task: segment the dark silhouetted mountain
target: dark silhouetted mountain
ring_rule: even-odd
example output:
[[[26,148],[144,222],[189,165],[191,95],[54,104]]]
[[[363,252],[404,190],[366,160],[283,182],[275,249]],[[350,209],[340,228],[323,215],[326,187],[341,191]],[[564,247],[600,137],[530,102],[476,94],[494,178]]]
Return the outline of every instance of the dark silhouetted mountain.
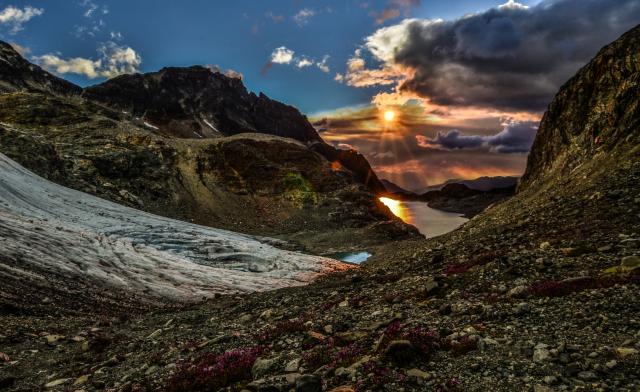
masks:
[[[446,181],[446,182],[428,187],[417,193],[424,193],[433,190],[437,190],[441,189],[448,184],[456,183],[465,185],[472,189],[483,191],[489,191],[493,189],[506,188],[512,187],[516,185],[520,177],[512,176],[484,176],[472,180],[452,179]]]
[[[27,61],[8,43],[0,41],[0,92],[3,93],[21,91],[37,92],[69,95],[80,94],[83,89],[73,84],[55,76],[45,71],[38,66]]]
[[[153,73],[123,75],[110,79],[103,83],[86,88],[84,93],[85,97],[105,104],[113,108],[128,112],[157,127],[162,134],[183,138],[197,138],[234,135],[240,133],[262,133],[292,138],[306,143],[321,140],[314,128],[300,112],[295,108],[270,99],[262,93],[258,95],[247,91],[241,79],[228,77],[203,66],[194,66],[185,68],[169,67]]]
[[[388,192],[392,194],[414,195],[416,195],[415,193],[407,190],[390,181],[385,179],[381,179],[380,181],[384,186],[387,191]]]

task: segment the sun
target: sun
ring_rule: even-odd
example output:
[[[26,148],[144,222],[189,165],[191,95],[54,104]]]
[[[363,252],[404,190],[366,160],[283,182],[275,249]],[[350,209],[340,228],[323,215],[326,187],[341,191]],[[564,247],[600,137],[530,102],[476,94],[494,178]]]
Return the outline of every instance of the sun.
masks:
[[[396,114],[395,112],[391,110],[388,110],[384,112],[384,120],[387,122],[392,122],[395,118]]]

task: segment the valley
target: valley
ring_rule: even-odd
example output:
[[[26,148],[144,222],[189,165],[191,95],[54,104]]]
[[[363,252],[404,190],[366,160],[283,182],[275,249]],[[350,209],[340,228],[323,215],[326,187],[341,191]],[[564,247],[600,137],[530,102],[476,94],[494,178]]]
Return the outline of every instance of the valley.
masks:
[[[204,67],[168,68],[146,74],[123,75],[84,89],[53,76],[20,56],[8,43],[0,44],[0,307],[0,391],[248,391],[252,392],[477,391],[636,391],[640,385],[640,303],[637,299],[640,275],[640,27],[636,27],[606,47],[559,90],[542,119],[522,179],[506,191],[478,190],[456,182],[418,195],[400,195],[379,179],[362,154],[329,145],[297,109],[247,91],[241,81]]]

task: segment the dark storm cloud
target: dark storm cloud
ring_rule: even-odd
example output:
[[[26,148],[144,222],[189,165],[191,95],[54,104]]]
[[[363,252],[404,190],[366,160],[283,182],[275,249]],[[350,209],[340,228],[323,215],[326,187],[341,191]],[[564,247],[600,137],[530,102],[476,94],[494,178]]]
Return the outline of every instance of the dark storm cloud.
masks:
[[[416,139],[421,147],[427,147],[440,148],[448,150],[461,149],[478,148],[483,145],[484,141],[481,136],[474,135],[470,136],[462,135],[459,130],[451,130],[446,132],[440,131],[435,138],[428,138],[417,134]]]
[[[441,131],[433,138],[417,135],[416,140],[420,147],[431,149],[458,150],[488,148],[491,152],[500,153],[523,153],[528,152],[532,145],[537,131],[537,123],[533,122],[510,122],[504,126],[503,130],[494,135],[464,135],[459,130]]]
[[[379,30],[367,39],[366,47],[387,66],[395,66],[414,71],[412,75],[400,85],[400,90],[428,98],[434,103],[442,105],[488,107],[503,110],[524,110],[538,112],[544,110],[560,86],[595,55],[599,49],[640,22],[640,0],[548,0],[530,8],[511,1],[500,7],[464,17],[454,21],[406,20],[400,24]]]

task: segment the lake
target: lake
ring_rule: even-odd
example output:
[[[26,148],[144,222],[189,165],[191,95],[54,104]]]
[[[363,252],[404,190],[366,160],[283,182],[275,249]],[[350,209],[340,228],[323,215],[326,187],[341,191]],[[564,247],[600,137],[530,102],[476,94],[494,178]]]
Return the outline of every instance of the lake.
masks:
[[[397,216],[405,222],[417,227],[420,232],[427,238],[435,237],[453,231],[469,220],[462,216],[462,214],[446,212],[434,209],[430,207],[424,202],[407,202],[383,197],[379,200],[384,204]],[[361,264],[371,257],[371,253],[364,251],[359,252],[343,252],[327,255],[329,257],[346,262],[357,264]]]
[[[415,226],[425,237],[430,238],[445,234],[456,229],[469,220],[458,213],[453,213],[437,210],[430,207],[424,202],[410,201],[412,202],[401,201],[383,197],[379,200],[384,203],[393,213],[407,223]]]

